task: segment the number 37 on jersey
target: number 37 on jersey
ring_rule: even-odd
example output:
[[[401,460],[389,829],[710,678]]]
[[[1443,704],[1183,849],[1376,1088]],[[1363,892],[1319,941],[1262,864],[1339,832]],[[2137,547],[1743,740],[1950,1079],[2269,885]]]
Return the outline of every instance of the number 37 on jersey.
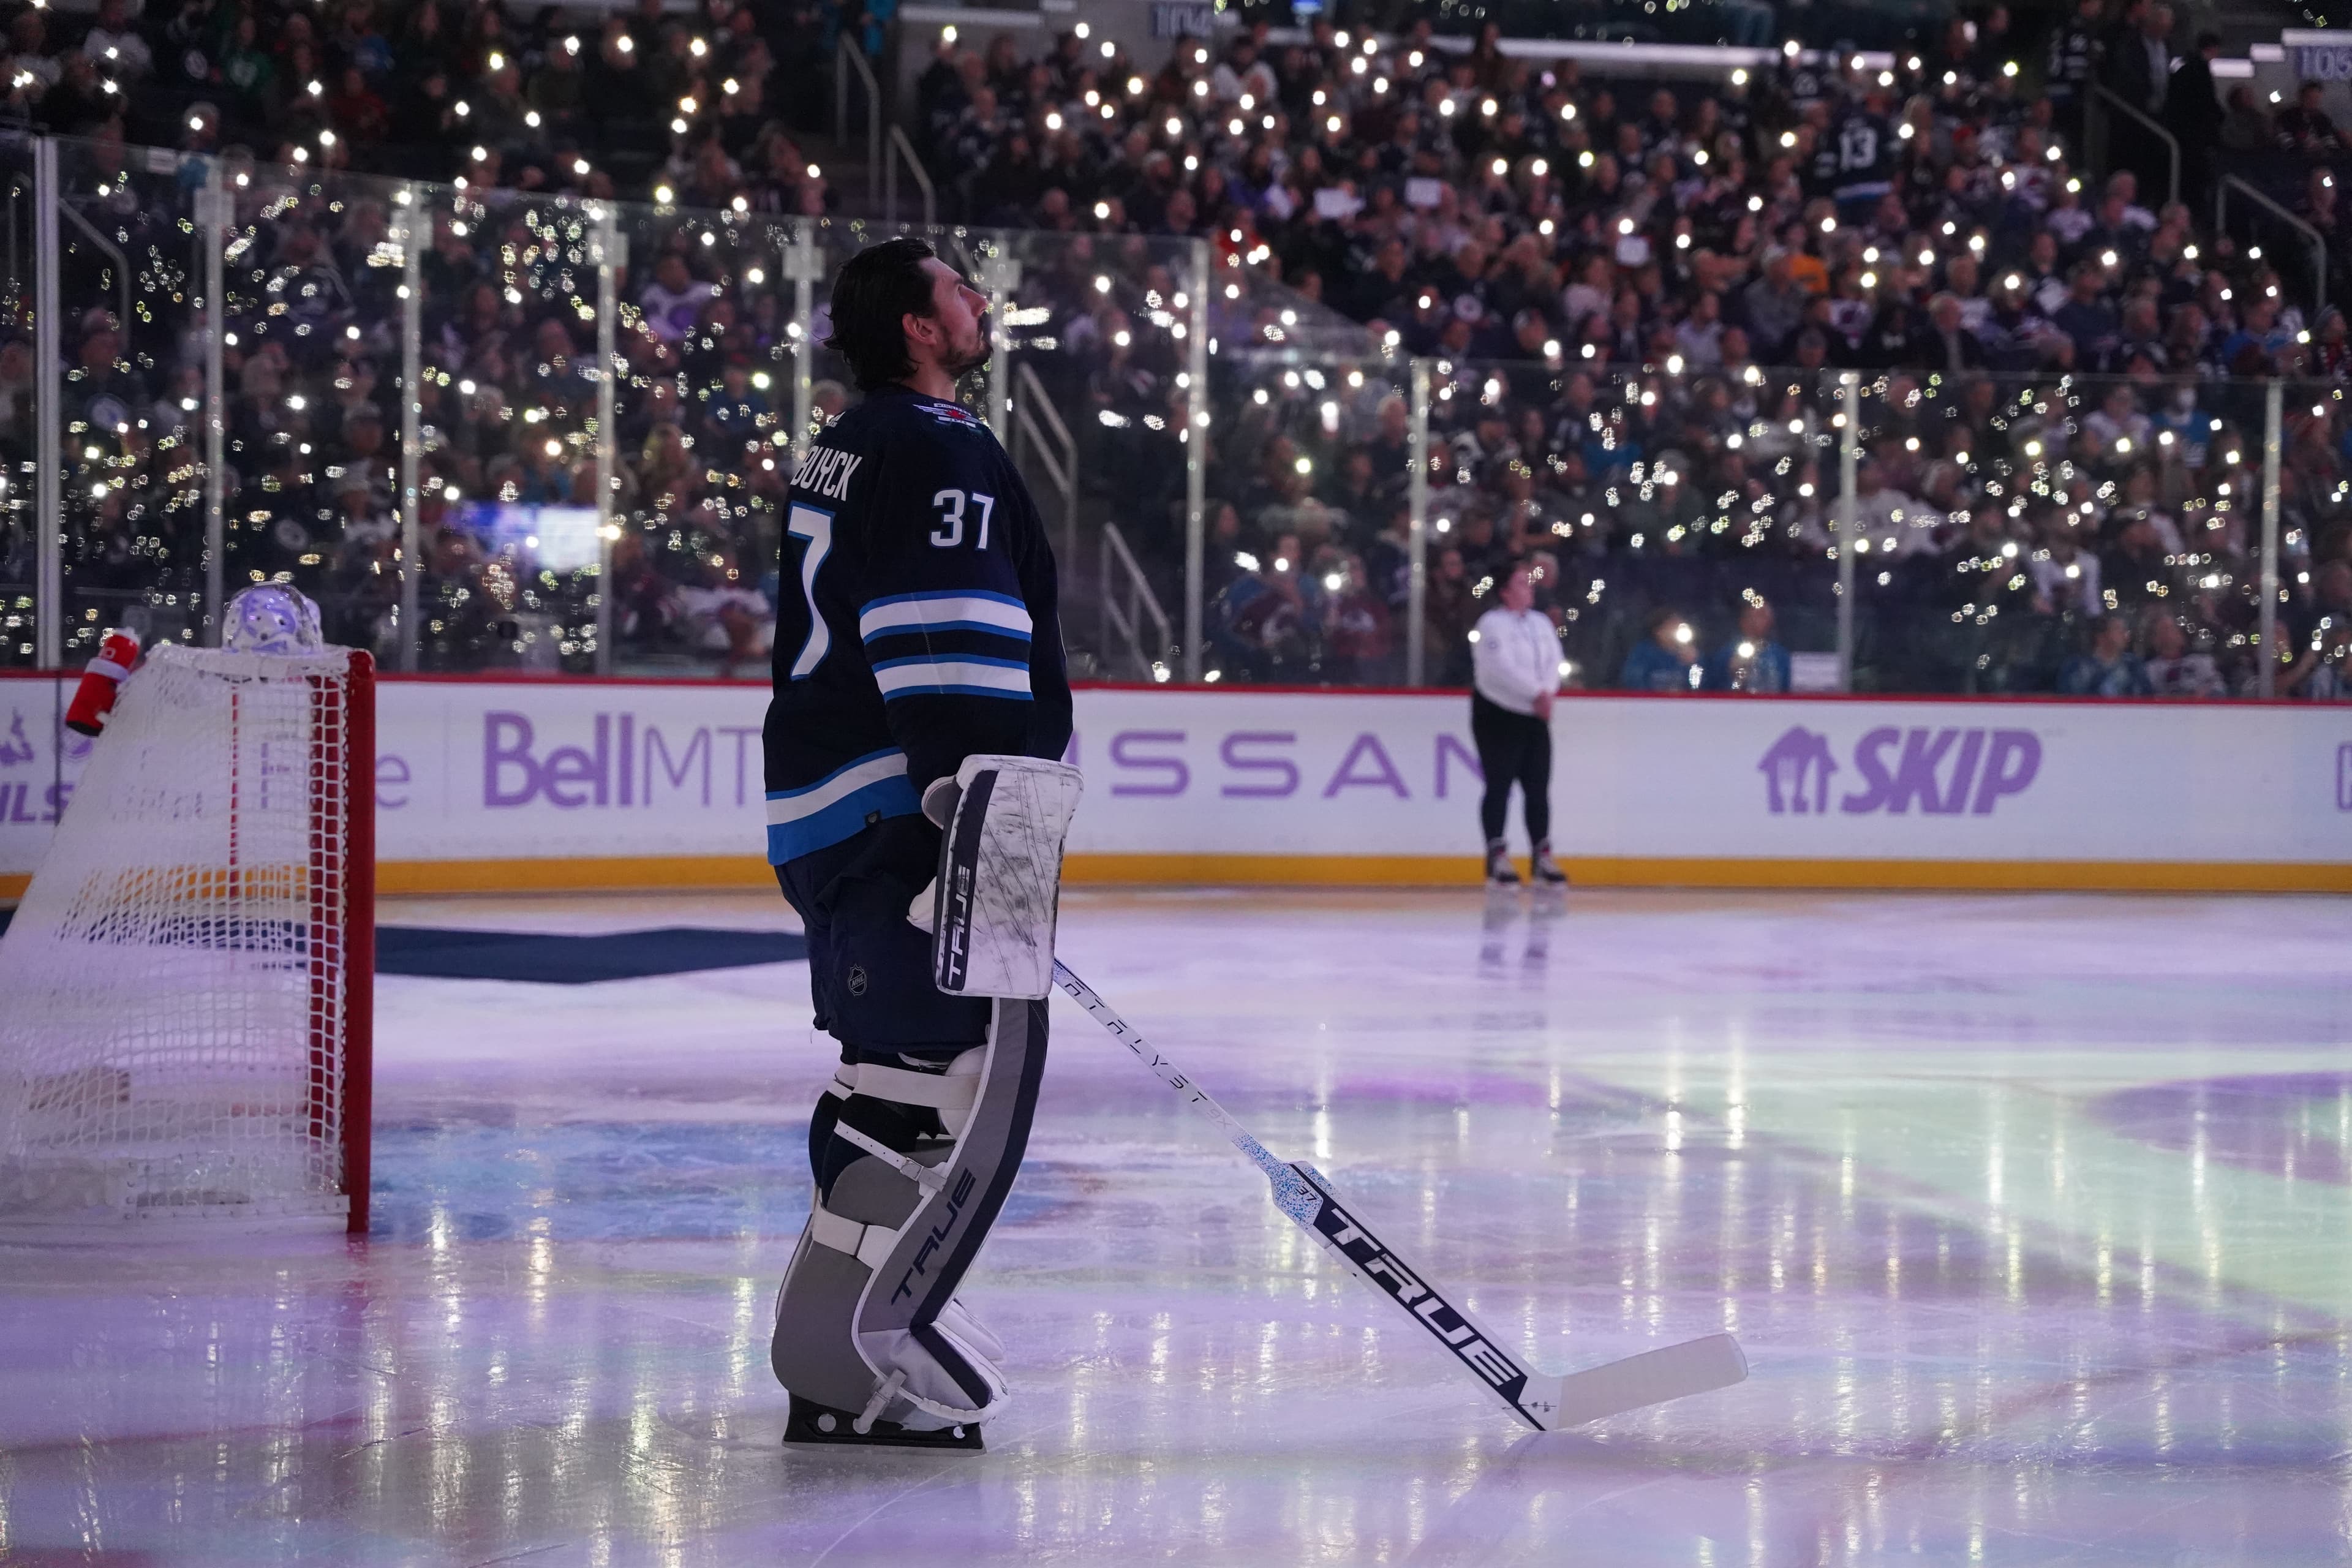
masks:
[[[791,670],[798,679],[811,674],[830,650],[830,637],[816,602],[816,577],[834,544],[835,512],[797,502],[792,506],[785,529],[789,537],[803,542],[798,575],[812,629]],[[986,552],[996,498],[984,492],[943,487],[930,498],[935,516],[927,538],[935,549],[954,549],[965,546]],[[862,458],[851,454],[835,454],[847,460],[803,483],[835,500],[845,494],[850,476]],[[804,476],[827,449],[819,447],[802,469]]]

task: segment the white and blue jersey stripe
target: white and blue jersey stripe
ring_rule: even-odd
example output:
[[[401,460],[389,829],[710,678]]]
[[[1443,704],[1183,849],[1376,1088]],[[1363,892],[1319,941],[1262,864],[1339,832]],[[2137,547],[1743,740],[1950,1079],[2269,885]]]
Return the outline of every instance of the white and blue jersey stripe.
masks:
[[[967,414],[899,384],[877,389],[816,435],[793,478],[778,576],[775,685],[765,732],[769,858],[778,864],[837,844],[873,825],[918,813],[922,790],[975,752],[1059,757],[1068,745],[1072,710],[1059,628],[1056,576],[1042,519],[995,434]]]
[[[1030,671],[1026,661],[967,655],[935,656],[911,656],[877,662],[873,667],[877,683],[886,700],[911,695],[943,694],[1030,700]]]
[[[878,689],[887,703],[915,696],[949,696],[1026,701],[1031,700],[1032,622],[1025,605],[1001,595],[944,592],[895,595],[868,603],[860,610],[860,634]]]
[[[862,607],[859,619],[860,640],[867,644],[896,636],[922,633],[980,632],[1029,643],[1034,625],[1025,605],[1016,599],[994,593],[946,593],[898,595],[873,601]]]
[[[907,759],[903,752],[890,747],[854,760],[815,783],[790,790],[771,790],[766,796],[768,859],[778,865],[838,841],[883,818],[919,813],[920,802],[907,774]]]

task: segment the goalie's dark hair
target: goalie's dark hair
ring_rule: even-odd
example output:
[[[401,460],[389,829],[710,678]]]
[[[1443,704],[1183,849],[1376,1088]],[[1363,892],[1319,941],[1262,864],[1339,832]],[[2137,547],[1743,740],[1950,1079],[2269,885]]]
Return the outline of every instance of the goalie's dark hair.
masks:
[[[915,369],[907,351],[902,322],[905,315],[931,316],[934,300],[933,279],[921,264],[936,253],[919,238],[898,237],[866,247],[844,265],[834,282],[831,298],[832,332],[823,345],[845,357],[858,388],[865,393],[903,380]]]

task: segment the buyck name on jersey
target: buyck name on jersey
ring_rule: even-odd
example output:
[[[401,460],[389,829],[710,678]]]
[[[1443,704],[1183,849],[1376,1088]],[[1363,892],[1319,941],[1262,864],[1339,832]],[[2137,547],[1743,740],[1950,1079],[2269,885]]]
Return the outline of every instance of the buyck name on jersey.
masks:
[[[819,445],[811,447],[794,470],[793,485],[814,492],[824,499],[842,500],[846,499],[851,479],[864,460],[865,456]]]

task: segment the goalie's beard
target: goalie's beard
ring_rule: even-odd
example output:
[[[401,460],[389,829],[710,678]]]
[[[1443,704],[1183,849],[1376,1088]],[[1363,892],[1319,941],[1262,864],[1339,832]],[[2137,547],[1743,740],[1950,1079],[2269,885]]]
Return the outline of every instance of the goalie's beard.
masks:
[[[954,357],[943,363],[942,367],[951,380],[960,381],[966,375],[987,364],[991,358],[990,335],[987,326],[987,318],[982,317],[976,328],[972,342],[967,347],[960,350]]]

